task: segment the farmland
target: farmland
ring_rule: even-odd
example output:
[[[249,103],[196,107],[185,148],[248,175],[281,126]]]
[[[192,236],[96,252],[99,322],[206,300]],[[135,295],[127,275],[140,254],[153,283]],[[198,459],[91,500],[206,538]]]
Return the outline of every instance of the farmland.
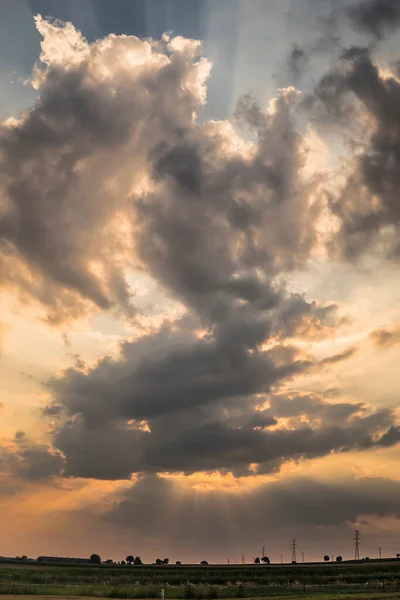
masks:
[[[258,566],[253,565],[223,566],[214,565],[202,566],[171,565],[165,566],[124,566],[106,565],[56,566],[46,565],[38,566],[27,564],[23,569],[4,564],[0,570],[0,593],[3,597],[12,596],[39,596],[107,598],[160,598],[160,589],[164,590],[165,598],[210,600],[220,598],[286,598],[300,596],[304,599],[311,597],[315,600],[327,600],[331,598],[345,600],[355,594],[360,598],[400,598],[400,561],[386,562],[376,562],[367,563],[321,564]]]

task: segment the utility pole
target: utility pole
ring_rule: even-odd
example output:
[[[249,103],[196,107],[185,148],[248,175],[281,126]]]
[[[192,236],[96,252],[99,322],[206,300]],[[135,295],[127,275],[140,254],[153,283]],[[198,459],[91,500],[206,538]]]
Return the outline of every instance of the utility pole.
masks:
[[[359,560],[360,559],[359,548],[360,550],[361,536],[360,531],[357,529],[354,534],[353,539],[353,541],[355,549],[355,560]]]
[[[281,553],[280,557],[281,565],[283,562],[283,556]]]
[[[380,547],[378,548],[379,554],[379,558],[381,561],[382,557],[382,547]]]
[[[266,556],[265,555],[265,546],[263,546],[262,549],[262,557]]]
[[[228,556],[227,561],[228,566],[230,564],[230,560]]]
[[[245,557],[243,553],[242,555],[242,562],[243,566],[245,562]]]
[[[296,553],[297,543],[296,539],[293,538],[292,543],[292,563],[295,563],[296,561]]]
[[[302,561],[304,564],[304,552],[302,552]]]

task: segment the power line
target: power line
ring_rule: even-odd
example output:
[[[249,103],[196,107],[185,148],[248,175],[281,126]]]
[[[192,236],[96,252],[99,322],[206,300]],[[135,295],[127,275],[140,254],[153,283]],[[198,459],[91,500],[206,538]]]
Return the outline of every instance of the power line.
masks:
[[[359,548],[360,550],[361,536],[360,531],[357,529],[354,534],[353,539],[353,544],[355,548],[355,560],[359,560],[360,559]]]
[[[296,539],[293,538],[292,543],[292,562],[297,562],[296,559],[296,553],[297,543]]]

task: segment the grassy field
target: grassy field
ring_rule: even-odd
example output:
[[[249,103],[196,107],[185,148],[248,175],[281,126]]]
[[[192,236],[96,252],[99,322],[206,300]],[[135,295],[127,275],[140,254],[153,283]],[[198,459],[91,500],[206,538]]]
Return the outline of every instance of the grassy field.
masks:
[[[302,600],[354,600],[354,594],[344,593],[331,594],[325,593],[323,594],[302,595]],[[399,593],[384,593],[380,594],[368,593],[361,593],[357,595],[357,600],[398,600],[400,597]],[[49,595],[47,596],[41,596],[47,600],[96,600],[96,598],[92,596],[73,596]],[[38,595],[28,596],[30,595],[4,595],[1,600],[39,600]],[[278,597],[273,600],[290,600],[290,596]],[[248,600],[259,600],[259,598],[253,598],[249,597]],[[149,600],[158,600],[159,596],[154,596],[154,598]]]
[[[0,570],[0,594],[3,598],[20,596],[45,597],[118,598],[122,599],[159,598],[162,587],[166,599],[189,599],[208,600],[228,598],[288,598],[300,596],[304,599],[308,598],[328,600],[332,598],[344,600],[355,594],[360,598],[400,598],[400,561],[391,563],[377,562],[355,564],[258,566],[253,565],[223,566],[134,566],[43,566],[37,567],[26,564],[24,568],[16,568],[4,565]]]

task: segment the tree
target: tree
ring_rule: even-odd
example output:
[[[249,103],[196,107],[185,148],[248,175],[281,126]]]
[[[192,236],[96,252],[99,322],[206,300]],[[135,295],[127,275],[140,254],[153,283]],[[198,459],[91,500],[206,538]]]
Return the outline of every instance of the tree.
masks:
[[[134,565],[139,566],[143,564],[141,560],[140,556],[136,556],[138,557],[135,557],[134,561]]]
[[[127,564],[126,563],[125,559],[124,561],[123,559],[120,564],[123,565]]]
[[[177,560],[175,564],[179,566],[180,565],[182,564],[181,561]]]
[[[200,563],[200,565],[206,566],[208,565],[208,561],[204,560],[203,559]]]
[[[324,556],[324,561],[327,562],[330,560],[330,557],[327,555]]]
[[[400,559],[400,553],[398,553],[397,555],[396,553],[396,558]]]
[[[126,562],[129,564],[132,564],[134,561],[134,557],[132,555],[128,555],[126,558]]]
[[[101,564],[101,557],[97,554],[92,554],[90,557],[90,562],[94,564]]]
[[[163,563],[163,561],[159,558],[157,558],[155,562],[156,565],[162,565]]]
[[[256,557],[254,561],[255,563],[256,564],[260,564],[260,558],[258,557]]]
[[[163,561],[162,561],[164,565],[168,565],[169,563],[169,558],[164,558]]]
[[[269,557],[265,556],[263,556],[261,560],[263,560],[261,561],[265,563],[263,564],[270,564],[270,560]]]
[[[342,562],[343,558],[342,560],[342,555],[341,557],[340,555],[336,557],[336,562]]]
[[[113,560],[111,559],[107,559],[105,562],[105,564],[113,564]]]

